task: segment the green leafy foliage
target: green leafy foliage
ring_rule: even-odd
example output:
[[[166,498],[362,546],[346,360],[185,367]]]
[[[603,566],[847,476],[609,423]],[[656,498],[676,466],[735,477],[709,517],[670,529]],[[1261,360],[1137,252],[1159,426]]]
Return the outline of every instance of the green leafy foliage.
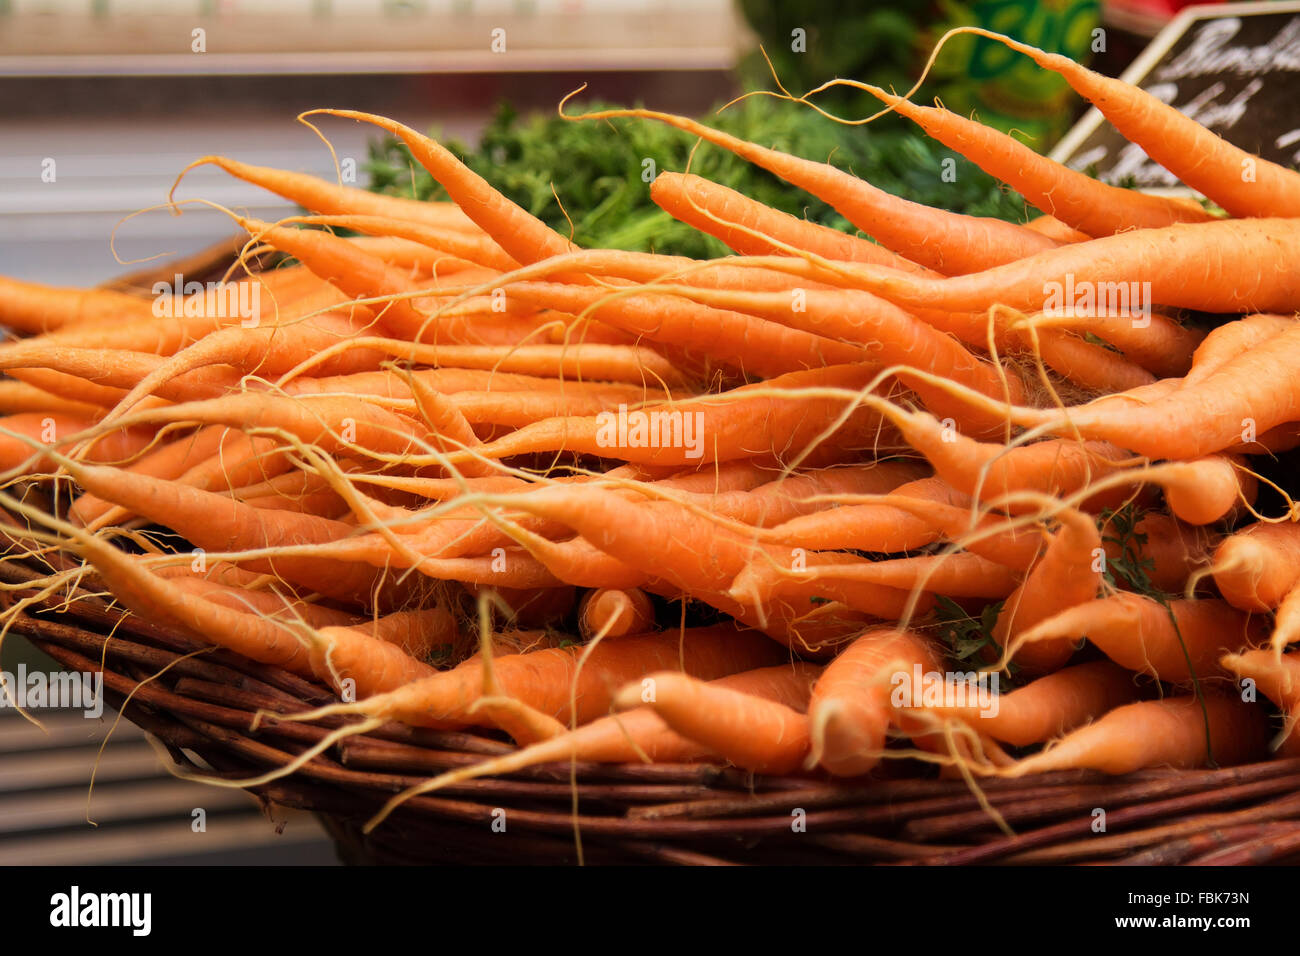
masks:
[[[994,628],[1005,602],[1000,600],[986,605],[977,617],[973,616],[950,598],[941,595],[937,597],[935,610],[940,639],[947,645],[951,659],[960,664],[983,664],[999,659],[1003,650],[992,636]],[[1016,674],[1016,666],[1013,662],[1008,668],[1011,675]]]
[[[1107,584],[1113,588],[1123,585],[1138,593],[1163,600],[1164,596],[1151,582],[1149,573],[1154,567],[1154,560],[1142,557],[1142,549],[1147,540],[1147,535],[1136,530],[1141,514],[1131,502],[1117,510],[1103,511],[1100,518],[1103,542],[1115,544],[1119,550],[1119,555],[1107,558],[1103,575]]]
[[[660,252],[702,258],[728,254],[722,243],[674,220],[650,201],[646,159],[653,162],[655,171],[690,171],[734,189],[766,205],[850,233],[854,228],[829,206],[719,148],[703,143],[691,158],[695,138],[653,121],[573,122],[551,115],[522,116],[503,105],[484,132],[476,149],[454,141],[446,143],[467,165],[515,202],[579,244],[594,247]],[[892,193],[939,208],[1014,221],[1026,219],[1025,202],[965,160],[914,132],[839,125],[800,105],[753,97],[705,120],[734,135],[817,161],[828,161]],[[399,142],[391,138],[371,144],[368,166],[373,191],[431,200],[446,199],[445,193]],[[955,181],[945,181],[943,159],[954,159]],[[606,108],[610,104],[590,103],[572,110]]]

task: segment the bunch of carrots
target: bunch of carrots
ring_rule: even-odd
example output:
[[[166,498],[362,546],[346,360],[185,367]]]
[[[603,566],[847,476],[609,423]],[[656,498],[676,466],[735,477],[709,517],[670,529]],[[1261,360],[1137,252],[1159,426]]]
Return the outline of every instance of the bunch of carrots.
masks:
[[[1061,75],[1134,143],[1221,209],[1115,188],[1068,169],[969,119],[865,86],[891,108],[1023,195],[1044,214],[1026,225],[970,217],[909,203],[833,167],[735,139],[690,119],[643,110],[598,113],[667,123],[737,155],[836,207],[863,235],[818,227],[693,176],[664,171],[650,187],[658,205],[736,251],[717,261],[580,248],[505,199],[436,142],[384,117],[332,108],[303,115],[366,122],[398,137],[455,201],[423,204],[212,155],[199,160],[300,204],[308,213],[272,224],[229,213],[250,237],[240,258],[274,250],[285,264],[230,280],[262,303],[255,323],[201,295],[178,296],[159,319],[156,298],[0,281],[0,321],[23,336],[0,346],[0,455],[12,556],[64,551],[82,560],[45,578],[45,595],[87,580],[147,620],[330,685],[339,702],[294,718],[357,717],[275,774],[288,773],[342,738],[392,720],[432,728],[495,728],[519,748],[395,796],[380,817],[414,793],[550,761],[725,761],[754,772],[852,777],[934,765],[968,775],[1226,765],[1299,752],[1300,510],[1257,512],[1255,460],[1300,446],[1300,268],[1300,174],[1246,154],[1140,90],[1034,48],[987,33]],[[1109,288],[1120,282],[1150,291],[1126,309],[1045,309],[1046,286]],[[961,699],[962,674],[976,669],[1015,677],[993,706]],[[1208,335],[1183,321],[1189,310],[1224,317]],[[48,485],[53,508],[34,507],[24,489]],[[160,545],[157,527],[192,544],[190,552]],[[981,637],[955,660],[953,630]]]

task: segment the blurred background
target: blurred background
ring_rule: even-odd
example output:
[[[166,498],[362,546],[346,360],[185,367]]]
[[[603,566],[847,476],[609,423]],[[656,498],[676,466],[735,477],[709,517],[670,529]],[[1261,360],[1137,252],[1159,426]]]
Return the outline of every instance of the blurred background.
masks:
[[[321,123],[339,159],[295,115],[308,108],[334,106],[378,112],[438,135],[513,200],[567,232],[567,209],[578,242],[703,256],[723,249],[673,222],[650,202],[642,172],[647,158],[660,169],[685,169],[694,142],[675,131],[647,123],[570,123],[555,116],[560,98],[587,82],[574,108],[609,102],[705,116],[743,91],[776,89],[771,71],[797,96],[839,75],[905,91],[921,73],[935,40],[953,25],[981,25],[1118,74],[1176,9],[1171,0],[1013,0],[778,3],[758,0],[0,0],[0,273],[63,286],[102,283],[155,257],[189,255],[235,232],[221,212],[190,206],[180,218],[159,207],[177,174],[193,159],[213,152],[407,195],[436,196],[437,188],[395,144],[374,138],[372,128],[338,121]],[[99,754],[114,718],[39,712],[48,734],[0,708],[0,863],[332,863],[333,846],[312,818],[261,809],[240,791],[209,789],[165,775],[140,731],[124,721]],[[966,163],[955,183],[938,176],[947,154],[891,116],[863,126],[838,125],[800,104],[752,97],[709,120],[747,138],[837,164],[911,199],[984,215],[1023,218],[1023,203]],[[1081,105],[1057,79],[995,44],[963,36],[944,48],[924,92],[1047,151],[1081,113]],[[790,212],[845,228],[833,211],[712,149],[700,149],[691,168]],[[199,196],[268,220],[294,211],[291,206],[208,166],[187,174],[178,197]],[[867,94],[839,88],[818,95],[817,105],[847,120],[870,116],[877,106]],[[54,670],[53,663],[13,636],[3,644],[3,669]],[[191,826],[195,807],[206,810],[206,831]],[[98,760],[93,798],[86,791]]]

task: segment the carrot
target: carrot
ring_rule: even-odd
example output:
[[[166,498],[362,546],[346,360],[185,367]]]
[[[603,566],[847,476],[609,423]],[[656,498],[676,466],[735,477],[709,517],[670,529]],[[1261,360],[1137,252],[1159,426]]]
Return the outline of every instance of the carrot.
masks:
[[[457,206],[510,255],[520,263],[529,263],[571,251],[572,244],[514,203],[507,199],[435,141],[395,121],[372,114],[349,110],[322,109],[305,112],[300,118],[320,114],[330,115],[370,123],[400,138],[407,146],[416,160],[440,183]]]
[[[683,667],[686,673],[705,679],[776,664],[786,652],[774,643],[744,633],[729,625],[675,632],[628,636],[594,645],[544,649],[525,654],[497,657],[491,665],[503,693],[563,723],[584,723],[606,714],[617,687],[664,667]],[[349,705],[335,705],[317,713],[359,713],[419,726],[452,728],[474,725],[478,722],[471,708],[482,691],[482,660],[475,658],[455,668],[406,685],[384,695]]]
[[[1225,313],[1253,311],[1286,312],[1300,308],[1300,282],[1283,269],[1269,266],[1300,237],[1300,221],[1276,218],[1216,221],[1133,231],[1052,249],[975,273],[934,280],[876,266],[846,264],[840,267],[847,275],[853,275],[859,287],[896,302],[903,307],[977,311],[995,302],[1022,311],[1075,308],[1083,316],[1110,308],[1149,309],[1156,304]],[[1231,278],[1245,273],[1259,278],[1246,284]]]
[[[686,466],[764,456],[785,462],[818,450],[815,442],[840,416],[846,407],[845,399],[768,397],[762,391],[831,387],[860,390],[873,379],[872,370],[853,364],[782,374],[764,382],[693,401],[652,404],[637,410],[640,431],[633,431],[633,418],[620,419],[616,414],[539,421],[479,447],[477,454],[497,459],[538,452],[568,451],[651,465]],[[827,456],[856,448],[889,446],[889,433],[881,434],[876,414],[857,408],[831,437],[825,449]],[[659,446],[652,445],[654,427],[660,435]],[[453,464],[466,456],[451,455]],[[677,438],[663,438],[664,431]]]
[[[992,706],[984,707],[969,703],[958,705],[927,705],[924,711],[938,717],[959,719],[998,741],[1018,747],[1028,746],[1068,732],[1100,717],[1111,710],[1134,701],[1139,692],[1132,673],[1108,660],[1098,660],[1070,666],[1038,678],[1019,688],[999,695]]]
[[[1196,459],[1242,444],[1248,430],[1262,437],[1271,429],[1300,420],[1300,383],[1291,372],[1300,335],[1299,327],[1282,332],[1246,351],[1194,385],[1169,390],[1147,402],[1115,401],[1107,397],[1062,411],[1009,406],[990,401],[978,393],[954,384],[946,386],[953,394],[986,411],[1001,411],[1014,425],[1115,442],[1151,459]]]
[[[1050,215],[1042,214],[1025,223],[1025,228],[1041,233],[1058,242],[1064,244],[1082,241],[1086,241],[1092,237],[1076,230]]]
[[[1002,772],[1010,776],[1069,769],[1095,769],[1114,776],[1149,767],[1199,768],[1212,760],[1216,766],[1230,766],[1255,760],[1265,751],[1266,722],[1261,710],[1230,696],[1206,694],[1203,705],[1196,697],[1185,696],[1133,703],[1112,710],[1093,723],[1068,733],[1045,751],[1022,760]]]
[[[1102,584],[1101,539],[1096,525],[1090,517],[1076,510],[1066,508],[1054,514],[1060,526],[1040,559],[1030,571],[1021,585],[1007,599],[997,620],[991,637],[1028,671],[1042,673],[1058,669],[1073,653],[1072,640],[1067,637],[1027,644],[1017,651],[1017,638],[1044,620],[1061,611],[1093,600]]]
[[[284,197],[318,213],[330,215],[361,215],[416,222],[431,228],[474,232],[477,228],[458,206],[452,203],[436,203],[381,195],[364,189],[339,186],[306,174],[247,164],[221,156],[209,155],[193,161],[178,176],[169,194],[169,202],[173,199],[176,187],[189,171],[201,165],[215,165],[231,175]]]
[[[50,468],[49,457],[34,458],[33,440],[52,446],[62,442],[94,426],[93,421],[60,413],[29,412],[0,417],[0,470],[9,471],[28,464],[28,470],[38,472]],[[134,428],[127,431],[115,432],[105,441],[97,445],[92,456],[94,461],[119,463],[131,460],[147,447],[153,436],[152,430]],[[29,441],[24,441],[14,436],[25,436]]]
[[[880,588],[934,592],[956,597],[1004,598],[1016,589],[1018,577],[1012,570],[971,553],[962,552],[878,561],[840,554],[816,552],[807,556],[803,566],[793,569],[774,564],[765,557],[756,558],[735,578],[730,592],[735,599],[758,605],[777,596],[789,599],[826,597],[870,613],[882,608]]]
[[[714,236],[741,255],[763,255],[782,254],[784,250],[749,231],[761,233],[780,243],[813,253],[826,259],[870,263],[920,273],[929,271],[876,244],[768,207],[736,191],[697,176],[665,171],[655,177],[650,189],[651,199],[676,219]]]
[[[893,674],[902,673],[910,679],[914,665],[919,665],[924,674],[940,670],[937,650],[929,640],[913,632],[894,629],[874,629],[863,634],[829,663],[814,687],[808,710],[812,740],[812,757],[817,765],[836,776],[860,776],[876,768],[884,749],[890,724],[911,726],[903,714],[897,713],[890,703]]]
[[[1158,482],[1164,488],[1166,503],[1175,516],[1191,525],[1206,525],[1230,516],[1254,503],[1259,483],[1248,469],[1243,457],[1232,455],[1212,455],[1195,461],[1166,463],[1161,466]]]
[[[294,221],[309,225],[324,225],[363,232],[375,237],[383,236],[407,240],[471,263],[500,272],[512,271],[521,265],[485,235],[444,227],[440,228],[409,220],[375,215],[328,215],[295,217],[284,222]]]
[[[1284,715],[1286,723],[1279,744],[1273,744],[1283,757],[1300,757],[1300,734],[1295,733],[1295,727],[1300,721],[1300,659],[1293,655],[1277,656],[1268,651],[1253,650],[1224,656],[1220,662],[1223,667],[1243,679],[1253,680],[1257,689],[1278,705]]]
[[[834,81],[867,91],[921,127],[931,137],[971,160],[989,175],[1004,182],[1040,210],[1087,236],[1099,237],[1135,229],[1162,227],[1181,222],[1206,222],[1212,218],[1205,210],[1134,190],[1114,187],[1048,159],[1009,135],[944,109],[918,105],[866,83]]]
[[[648,596],[638,588],[624,590],[598,589],[588,592],[583,598],[578,610],[578,629],[584,640],[590,640],[597,634],[613,637],[619,637],[627,634],[644,632],[650,629],[654,622],[654,609]]]
[[[1035,345],[1037,353],[1045,364],[1071,382],[1102,393],[1125,391],[1153,383],[1157,380],[1149,371],[1108,349],[1086,341],[1069,333],[1046,331],[1038,335]]]
[[[868,396],[863,403],[878,410],[898,428],[907,444],[927,457],[939,477],[956,490],[984,502],[995,501],[1027,491],[1062,497],[1077,493],[1102,478],[1120,473],[1136,462],[1120,448],[1100,442],[1045,441],[1009,448],[999,443],[981,442],[960,433],[951,421],[944,422],[925,412],[906,412],[888,402]],[[1118,506],[1130,493],[1128,489],[1119,488],[1090,497],[1086,507]],[[1012,511],[1032,510],[1032,506],[1012,503],[1007,507]]]
[[[352,625],[357,630],[402,649],[415,660],[428,661],[440,651],[446,651],[459,641],[459,630],[455,616],[446,605],[437,605],[421,609],[396,611],[384,616]],[[327,638],[334,637],[335,627],[321,628],[321,635]]]
[[[272,619],[232,610],[180,589],[174,583],[151,573],[134,559],[95,537],[66,526],[64,532],[70,544],[90,562],[118,600],[153,623],[176,628],[202,642],[213,642],[255,661],[278,666],[302,676],[327,680],[333,685],[345,678],[354,678],[358,696],[367,696],[405,685],[432,672],[430,667],[409,657],[397,647],[350,628],[335,628],[329,641],[310,641]]]
[[[1216,675],[1218,658],[1225,652],[1259,644],[1264,632],[1260,617],[1246,614],[1217,599],[1173,600],[1168,605],[1147,596],[1129,592],[1120,592],[1068,608],[1019,633],[1014,643],[1028,645],[1036,641],[1086,638],[1112,660],[1131,671],[1148,674],[1159,680],[1176,683]]]
[[[235,610],[254,613],[270,619],[290,621],[300,618],[312,627],[355,626],[359,621],[354,615],[326,606],[289,598],[275,592],[257,590],[247,587],[230,586],[190,573],[189,566],[180,566],[180,570],[188,573],[158,576],[168,578],[177,589],[202,596],[207,601]]]
[[[397,805],[412,796],[441,789],[481,777],[509,774],[542,764],[564,760],[601,763],[628,763],[645,759],[658,763],[689,763],[712,757],[706,747],[672,730],[652,707],[640,706],[622,713],[605,716],[562,734],[546,738],[514,752],[444,773],[417,785],[392,798],[367,825],[367,830],[381,823]],[[805,708],[816,668],[804,663],[784,664],[736,673],[709,681],[710,686],[776,702],[800,711]]]
[[[642,109],[593,111],[576,119],[595,120],[622,117],[653,119],[701,138],[763,168],[831,205],[855,226],[900,256],[946,275],[976,272],[1052,249],[1056,244],[1045,236],[1004,221],[953,214],[898,198],[826,163],[816,163],[736,138],[684,117]]]
[[[1197,348],[1193,355],[1191,368],[1181,381],[1183,386],[1193,385],[1203,380],[1228,362],[1257,345],[1295,327],[1296,317],[1267,314],[1254,314],[1222,325],[1210,331]]]
[[[1300,524],[1293,522],[1276,523],[1255,522],[1226,537],[1214,552],[1212,568],[1215,583],[1226,601],[1234,607],[1247,611],[1265,611],[1275,609],[1300,582]]]
[[[69,326],[90,325],[128,317],[140,319],[152,317],[152,300],[120,292],[100,289],[72,289],[46,286],[0,276],[0,324],[28,334],[41,333]]]
[[[1242,150],[1223,139],[1188,116],[1139,87],[1094,72],[1069,59],[982,29],[964,27],[961,32],[973,33],[1001,43],[1032,58],[1036,64],[1061,75],[1077,93],[1090,101],[1123,135],[1189,187],[1205,195],[1235,217],[1300,216],[1300,174]]]
[[[29,412],[56,412],[84,419],[94,418],[102,414],[103,407],[95,404],[70,399],[25,381],[11,380],[0,380],[0,416]]]
[[[685,738],[696,741],[740,768],[760,773],[782,774],[797,770],[807,753],[809,745],[807,716],[784,703],[748,694],[672,671],[661,671],[624,686],[612,700],[615,710],[632,710],[647,705],[672,729]],[[810,685],[817,672],[804,665],[803,677]]]
[[[1211,563],[1211,551],[1222,535],[1204,528],[1186,525],[1175,518],[1158,512],[1147,512],[1133,524],[1132,534],[1126,537],[1127,556],[1121,544],[1120,529],[1113,527],[1115,516],[1111,516],[1100,525],[1108,562],[1126,558],[1139,564],[1154,588],[1165,593],[1181,593],[1191,574]]]
[[[662,294],[647,292],[615,297],[599,288],[551,283],[517,282],[506,287],[508,296],[517,297],[537,307],[579,313],[589,310],[593,319],[640,336],[649,341],[686,350],[734,368],[767,377],[799,369],[816,368],[839,363],[870,361],[870,355],[862,348],[730,310],[714,309]]]

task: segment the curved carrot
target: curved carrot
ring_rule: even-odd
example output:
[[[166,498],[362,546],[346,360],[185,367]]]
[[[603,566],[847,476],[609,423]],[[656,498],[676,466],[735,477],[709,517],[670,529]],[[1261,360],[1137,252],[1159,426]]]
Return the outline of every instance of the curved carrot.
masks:
[[[654,609],[649,597],[638,588],[624,590],[596,589],[585,595],[579,607],[578,616],[578,631],[586,641],[598,634],[615,637],[649,630],[654,622]]]
[[[1234,607],[1248,611],[1265,611],[1275,609],[1300,582],[1300,522],[1275,523],[1255,522],[1226,537],[1215,551],[1212,565],[1215,583],[1225,599]]]
[[[1243,679],[1253,679],[1258,690],[1279,706],[1287,719],[1278,753],[1284,757],[1300,757],[1300,734],[1294,730],[1300,722],[1300,659],[1293,655],[1278,656],[1269,651],[1253,650],[1224,656],[1220,662],[1223,667]]]

